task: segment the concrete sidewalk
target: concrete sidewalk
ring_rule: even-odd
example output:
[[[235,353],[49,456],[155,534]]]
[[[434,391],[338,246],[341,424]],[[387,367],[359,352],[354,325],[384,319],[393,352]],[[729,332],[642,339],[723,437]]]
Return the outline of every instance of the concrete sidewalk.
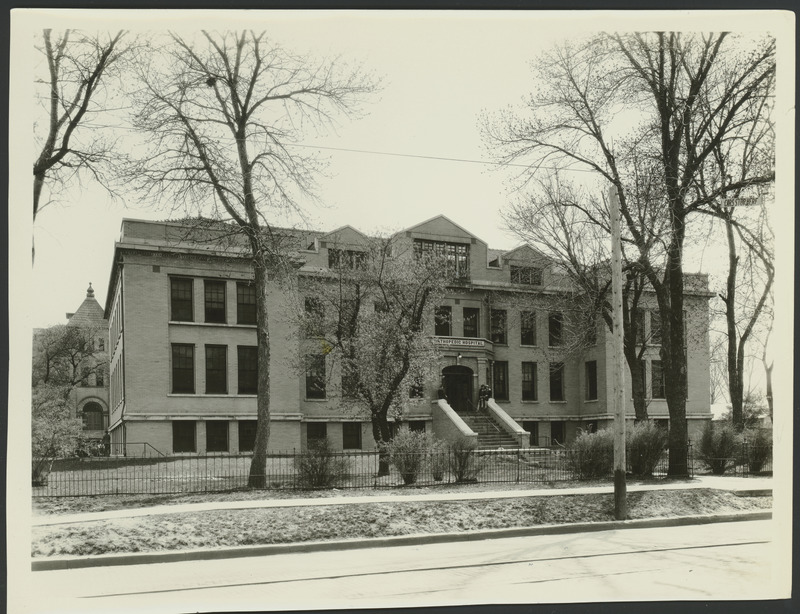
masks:
[[[439,492],[420,494],[408,494],[399,490],[390,495],[360,496],[345,496],[289,499],[267,499],[243,501],[218,501],[121,509],[110,511],[63,515],[32,516],[32,526],[43,526],[78,523],[169,514],[200,512],[204,511],[293,507],[302,506],[326,506],[371,503],[481,500],[533,497],[613,493],[613,485],[567,488],[547,488],[449,493],[446,486],[439,487]],[[660,483],[628,484],[627,492],[659,490],[714,489],[747,494],[767,494],[772,492],[772,478],[765,477],[699,476],[693,479],[682,481],[667,481]]]

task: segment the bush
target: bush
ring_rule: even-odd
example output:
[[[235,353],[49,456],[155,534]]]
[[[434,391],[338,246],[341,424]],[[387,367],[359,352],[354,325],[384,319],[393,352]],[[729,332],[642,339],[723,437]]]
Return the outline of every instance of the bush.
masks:
[[[599,430],[595,433],[581,432],[571,445],[568,452],[569,462],[571,470],[582,478],[588,479],[607,476],[613,472],[614,460],[614,436],[612,430]]]
[[[451,470],[454,476],[456,483],[477,482],[477,478],[482,468],[482,464],[476,454],[477,442],[465,437],[450,442],[450,454]]]
[[[771,432],[766,429],[753,429],[755,430],[745,432],[745,439],[747,443],[746,449],[748,468],[751,473],[759,473],[767,463],[771,460],[772,450]]]
[[[388,444],[387,447],[391,464],[397,469],[406,485],[415,483],[425,458],[429,440],[424,432],[414,432],[403,426]]]
[[[668,440],[668,434],[667,430],[658,426],[652,421],[646,420],[635,424],[633,428],[627,432],[627,449],[626,453],[630,464],[631,470],[634,475],[647,477],[652,475],[667,446]]]
[[[448,468],[449,460],[448,448],[445,442],[438,440],[431,437],[429,441],[428,450],[428,463],[432,476],[435,481],[442,481]]]
[[[337,481],[341,481],[348,474],[348,461],[341,453],[336,452],[327,438],[309,444],[307,451],[298,458],[297,464],[300,486],[307,488],[328,488],[333,486]]]
[[[724,473],[731,461],[735,461],[736,454],[739,449],[739,437],[733,427],[729,423],[717,426],[709,422],[704,429],[700,440],[698,457],[711,468],[712,474],[719,475]]]

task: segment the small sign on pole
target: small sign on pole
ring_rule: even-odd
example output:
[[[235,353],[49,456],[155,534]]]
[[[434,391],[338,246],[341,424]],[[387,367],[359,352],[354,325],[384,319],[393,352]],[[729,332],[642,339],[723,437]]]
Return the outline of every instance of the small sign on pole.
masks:
[[[753,206],[760,206],[763,202],[763,196],[757,197],[734,197],[721,199],[722,205],[728,207]]]

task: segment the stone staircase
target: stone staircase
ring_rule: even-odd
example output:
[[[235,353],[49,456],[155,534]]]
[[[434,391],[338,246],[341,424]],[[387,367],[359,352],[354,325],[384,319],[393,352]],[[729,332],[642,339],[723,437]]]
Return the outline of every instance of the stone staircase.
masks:
[[[482,449],[496,449],[500,448],[511,449],[516,449],[518,445],[514,437],[496,424],[492,418],[482,412],[458,412],[459,416],[478,436],[478,447]]]

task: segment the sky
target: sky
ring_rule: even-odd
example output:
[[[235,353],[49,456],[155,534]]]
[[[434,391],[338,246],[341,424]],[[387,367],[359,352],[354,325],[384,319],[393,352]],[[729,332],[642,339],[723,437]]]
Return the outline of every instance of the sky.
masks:
[[[514,197],[510,171],[491,165],[479,131],[479,115],[519,104],[532,87],[532,63],[556,42],[602,29],[640,29],[656,22],[653,14],[490,12],[253,12],[191,13],[165,12],[156,19],[147,11],[110,14],[103,11],[29,11],[12,17],[15,41],[44,27],[128,28],[147,38],[172,27],[188,33],[207,26],[217,29],[262,28],[286,48],[319,57],[341,56],[382,78],[382,88],[364,104],[364,118],[341,121],[334,133],[310,136],[306,144],[316,148],[330,164],[318,182],[319,201],[304,208],[311,227],[328,231],[348,223],[365,232],[394,232],[442,213],[497,249],[511,249],[520,243],[503,224],[501,213]],[[80,304],[91,281],[99,302],[104,305],[114,248],[122,218],[165,219],[166,213],[129,195],[113,201],[101,187],[89,182],[73,188],[62,203],[42,210],[33,229],[37,254],[30,278],[30,309],[24,314],[34,328],[59,323]],[[25,44],[11,68],[21,80],[37,70],[33,46]],[[712,269],[720,257],[711,246],[702,246],[694,270]],[[692,22],[682,13],[668,13],[656,20],[660,27],[683,27]],[[12,215],[27,199],[12,201]],[[18,184],[23,195],[30,189],[26,179]]]

